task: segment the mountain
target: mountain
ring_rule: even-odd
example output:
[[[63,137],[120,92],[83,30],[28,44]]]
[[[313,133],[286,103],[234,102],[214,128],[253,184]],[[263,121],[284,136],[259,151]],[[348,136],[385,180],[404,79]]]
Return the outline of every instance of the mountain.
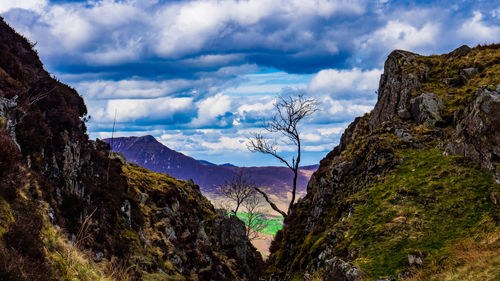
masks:
[[[373,110],[351,123],[343,134],[339,145],[324,158],[310,180],[306,196],[297,202],[271,246],[271,254],[265,276],[267,280],[500,280],[500,44],[471,47],[463,46],[448,54],[425,56],[399,50],[394,51],[388,56],[380,82],[377,104]]]
[[[198,160],[200,163],[208,165],[218,165],[205,160]],[[220,166],[236,167],[237,167],[237,166],[230,163],[223,163],[225,164],[220,164]]]
[[[257,184],[267,187],[268,192],[279,196],[286,199],[286,193],[291,190],[291,186],[293,175],[292,171],[285,167],[237,167],[230,164],[216,165],[207,161],[195,159],[170,149],[159,142],[152,136],[144,136],[142,137],[126,137],[114,138],[112,142],[112,150],[123,154],[127,160],[131,162],[156,172],[167,173],[173,177],[185,180],[192,180],[201,187],[202,191],[208,193],[217,193],[216,188],[227,180],[231,179],[237,172],[241,171],[252,179]],[[303,166],[297,182],[297,189],[298,193],[304,193],[312,171],[316,170],[319,165]],[[102,140],[111,144],[111,139]]]
[[[215,164],[205,160],[198,160],[198,162],[199,162],[206,165],[217,165]],[[109,140],[108,141],[109,143]]]
[[[260,255],[245,236],[245,224],[235,217],[217,211],[201,193],[197,185],[148,170],[122,161],[120,155],[111,152],[108,143],[89,140],[84,122],[87,112],[83,99],[75,90],[55,79],[45,70],[30,42],[18,34],[0,18],[0,280],[256,280],[263,263]]]

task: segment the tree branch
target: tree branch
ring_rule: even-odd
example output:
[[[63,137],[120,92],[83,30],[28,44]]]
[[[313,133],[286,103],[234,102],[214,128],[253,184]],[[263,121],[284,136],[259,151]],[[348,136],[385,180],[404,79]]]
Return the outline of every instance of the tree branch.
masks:
[[[254,187],[255,190],[261,194],[271,207],[271,208],[277,212],[279,212],[285,219],[287,215],[287,214],[279,209],[275,204],[271,201],[270,200],[265,192],[256,187]]]

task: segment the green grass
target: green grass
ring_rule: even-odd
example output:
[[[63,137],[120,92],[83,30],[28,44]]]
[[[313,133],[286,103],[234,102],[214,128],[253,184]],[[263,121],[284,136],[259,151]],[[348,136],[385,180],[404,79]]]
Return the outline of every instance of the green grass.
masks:
[[[349,229],[347,237],[351,248],[356,247],[362,251],[356,262],[360,267],[367,278],[376,278],[395,275],[408,267],[408,254],[419,251],[425,254],[424,266],[438,270],[442,261],[453,258],[449,247],[460,238],[471,237],[483,233],[493,233],[500,230],[499,223],[498,209],[489,199],[490,194],[499,190],[500,186],[494,183],[492,173],[476,167],[460,157],[443,156],[440,150],[434,149],[426,151],[402,151],[406,158],[403,164],[391,172],[380,182],[372,187],[354,194],[352,199],[365,204],[359,204],[354,213],[345,223]]]
[[[278,217],[270,219],[266,219],[266,218],[261,216],[260,219],[265,224],[265,228],[261,230],[257,229],[259,232],[268,235],[272,235],[272,236],[276,235],[277,232],[282,229],[283,225],[283,217]],[[237,215],[238,218],[245,222],[246,225],[248,225],[248,213],[242,212],[238,212]]]

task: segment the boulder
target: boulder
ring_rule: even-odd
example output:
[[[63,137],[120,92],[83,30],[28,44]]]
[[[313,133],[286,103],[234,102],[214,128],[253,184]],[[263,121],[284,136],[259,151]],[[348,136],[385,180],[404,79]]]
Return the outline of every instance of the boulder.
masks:
[[[476,68],[467,68],[465,69],[461,69],[459,73],[461,74],[459,75],[467,80],[468,80],[472,78],[477,74],[478,74],[478,69]]]
[[[335,257],[331,259],[324,262],[327,264],[327,265],[323,274],[323,280],[340,281],[357,281],[362,280],[361,271],[359,268],[352,264],[344,261]]]
[[[464,84],[464,79],[463,79],[460,77],[455,77],[451,78],[445,78],[443,79],[443,83],[448,86],[455,87],[456,87],[460,86]]]
[[[419,253],[409,254],[408,257],[408,262],[410,266],[422,266],[423,264],[423,256],[421,252],[417,252]]]
[[[439,111],[443,104],[439,97],[435,94],[431,93],[424,93],[415,98],[411,99],[411,114],[415,122],[420,124],[424,124],[430,126],[441,126],[445,125],[445,121],[443,119],[440,115]]]

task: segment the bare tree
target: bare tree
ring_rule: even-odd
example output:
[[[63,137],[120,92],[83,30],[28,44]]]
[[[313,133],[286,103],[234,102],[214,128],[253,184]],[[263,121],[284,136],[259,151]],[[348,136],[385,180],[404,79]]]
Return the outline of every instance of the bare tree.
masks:
[[[257,238],[260,232],[261,232],[267,227],[266,221],[263,217],[261,210],[261,198],[258,193],[256,193],[254,189],[251,194],[243,203],[243,206],[246,212],[246,218],[245,222],[246,226],[246,233],[249,240],[253,240]]]
[[[253,240],[259,236],[259,232],[261,232],[266,228],[267,224],[262,213],[261,208],[261,198],[258,193],[253,190],[252,194],[247,198],[243,204],[246,212],[246,217],[247,235],[248,239]]]
[[[256,185],[249,177],[243,174],[243,171],[238,171],[236,175],[222,185],[218,187],[218,189],[222,195],[231,201],[230,204],[224,203],[218,203],[222,208],[229,211],[235,215],[238,215],[238,211],[241,211],[239,218],[244,221],[246,228],[246,234],[249,239],[253,240],[257,238],[259,232],[266,228],[266,222],[263,218],[260,208],[261,202],[261,198],[255,189]]]
[[[269,141],[260,133],[255,134],[250,140],[248,147],[250,151],[268,154],[276,158],[287,166],[294,173],[293,182],[292,197],[288,209],[286,213],[280,210],[275,204],[271,202],[268,196],[263,191],[256,187],[255,190],[262,194],[271,207],[285,217],[289,214],[295,201],[297,179],[298,177],[299,165],[301,158],[301,140],[298,125],[301,120],[317,111],[318,103],[316,99],[303,97],[305,96],[301,94],[297,96],[279,97],[274,105],[276,112],[272,119],[264,124],[264,129],[271,133],[279,133],[288,139],[289,143],[295,145],[297,149],[296,154],[290,161],[278,153],[278,146],[276,142]]]
[[[243,203],[254,191],[255,184],[251,181],[249,177],[244,175],[242,171],[238,171],[236,175],[222,185],[219,186],[218,189],[224,197],[229,199],[234,202],[235,206],[234,210],[230,210],[236,215],[240,207]]]

